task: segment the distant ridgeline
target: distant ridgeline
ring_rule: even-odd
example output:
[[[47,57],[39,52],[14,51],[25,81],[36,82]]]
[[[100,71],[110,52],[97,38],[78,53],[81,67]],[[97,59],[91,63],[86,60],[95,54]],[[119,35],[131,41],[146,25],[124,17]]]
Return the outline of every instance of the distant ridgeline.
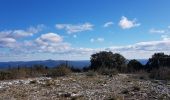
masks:
[[[2,69],[12,67],[25,66],[29,67],[35,65],[42,65],[50,67],[54,67],[61,64],[65,64],[67,62],[68,65],[71,66],[75,67],[76,68],[81,68],[86,67],[90,65],[90,61],[88,60],[71,61],[59,60],[43,60],[45,61],[41,60],[43,61],[20,61],[6,62],[0,62],[0,69]],[[146,59],[138,59],[139,62],[144,65],[146,64],[148,60]]]
[[[0,62],[0,69],[2,69],[12,67],[18,67],[18,66],[22,67],[22,66],[26,67],[30,67],[34,65],[41,65],[49,67],[55,67],[61,64],[66,64],[67,62],[68,66],[77,68],[81,68],[86,67],[90,65],[90,61],[88,60],[71,61],[59,60],[43,60],[41,61],[20,61],[6,62]]]

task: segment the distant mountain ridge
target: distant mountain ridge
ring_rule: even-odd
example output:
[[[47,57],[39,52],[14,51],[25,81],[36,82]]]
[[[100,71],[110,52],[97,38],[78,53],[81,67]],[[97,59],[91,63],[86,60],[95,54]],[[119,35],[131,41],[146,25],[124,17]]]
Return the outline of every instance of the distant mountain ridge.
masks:
[[[67,62],[68,65],[70,66],[74,66],[76,68],[82,68],[86,66],[89,66],[90,65],[90,61],[88,60],[82,60],[74,61],[60,60],[41,60],[37,61],[16,61],[4,62],[0,62],[0,68],[8,68],[9,66],[13,67],[22,66],[28,66],[28,67],[38,64],[50,67],[54,67],[61,64],[65,64]]]
[[[10,66],[12,67],[23,66],[28,66],[28,67],[38,64],[50,67],[54,67],[58,65],[63,64],[67,62],[68,65],[70,66],[74,66],[76,68],[82,68],[86,66],[89,66],[90,64],[90,60],[83,60],[71,61],[67,60],[69,61],[65,60],[38,60],[36,61],[16,61],[4,62],[0,62],[0,69],[7,68]],[[148,60],[146,59],[137,59],[140,63],[144,65],[146,64]]]
[[[145,65],[148,61],[148,59],[136,59],[143,65]]]

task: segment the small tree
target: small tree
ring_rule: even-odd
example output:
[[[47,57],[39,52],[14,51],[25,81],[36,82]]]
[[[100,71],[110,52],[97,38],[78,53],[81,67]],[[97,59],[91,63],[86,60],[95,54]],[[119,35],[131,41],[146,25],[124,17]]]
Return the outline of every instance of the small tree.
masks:
[[[99,68],[105,67],[110,68],[115,67],[113,66],[114,64],[113,65],[114,60],[113,53],[112,52],[102,51],[101,52],[91,55],[91,59],[90,57],[91,61],[90,59],[91,65],[91,69],[96,70]]]
[[[91,64],[90,69],[92,69],[96,71],[96,70],[104,68],[111,69],[119,69],[117,70],[122,71],[124,67],[126,64],[126,59],[121,55],[117,53],[113,54],[113,53],[109,51],[110,52],[105,51],[101,51],[101,52],[94,54],[92,54],[90,59],[92,60],[90,60]]]
[[[113,53],[114,64],[115,68],[119,71],[122,72],[126,72],[127,68],[126,64],[127,65],[126,63],[127,61],[125,57],[120,54],[116,53],[114,55]]]
[[[155,54],[151,56],[153,57],[149,59],[146,65],[146,68],[150,71],[154,69],[159,69],[161,67],[165,67],[170,66],[170,55],[166,55],[163,53],[155,53]]]
[[[142,69],[143,69],[143,65],[138,61],[134,59],[132,60],[130,60],[127,66],[128,66],[127,70],[129,71],[127,72],[133,72],[138,71]]]

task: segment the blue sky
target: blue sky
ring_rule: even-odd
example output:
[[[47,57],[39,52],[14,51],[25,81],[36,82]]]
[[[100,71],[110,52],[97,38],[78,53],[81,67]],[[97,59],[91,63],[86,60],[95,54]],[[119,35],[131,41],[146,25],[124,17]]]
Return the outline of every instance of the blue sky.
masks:
[[[154,52],[161,52],[170,53],[170,12],[170,1],[168,0],[99,0],[0,0],[0,61],[32,60],[58,59],[63,60],[88,60],[91,54],[104,50],[111,51],[115,53],[120,53],[124,56],[129,59],[141,59],[150,57]]]

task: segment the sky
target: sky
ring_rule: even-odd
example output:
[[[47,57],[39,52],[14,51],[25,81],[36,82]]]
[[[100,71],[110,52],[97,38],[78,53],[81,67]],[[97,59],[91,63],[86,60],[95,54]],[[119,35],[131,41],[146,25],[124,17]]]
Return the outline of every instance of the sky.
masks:
[[[0,0],[0,61],[19,61],[42,60],[52,59],[57,60],[89,60],[91,54],[102,51],[111,51],[114,53],[119,53],[128,59],[147,59],[152,55],[157,52],[163,52],[169,55],[170,51],[170,5],[170,0]]]

